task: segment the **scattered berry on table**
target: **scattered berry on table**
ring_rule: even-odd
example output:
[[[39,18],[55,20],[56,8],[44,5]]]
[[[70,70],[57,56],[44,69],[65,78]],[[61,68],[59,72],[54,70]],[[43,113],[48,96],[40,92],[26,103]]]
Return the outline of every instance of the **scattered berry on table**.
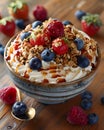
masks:
[[[15,22],[18,28],[21,29],[25,29],[25,24],[24,20],[20,19],[18,20],[15,21]]]
[[[54,59],[55,57],[55,53],[48,49],[45,49],[41,54],[41,56],[43,60],[48,62]]]
[[[74,42],[76,45],[78,50],[80,50],[84,47],[84,43],[82,39],[78,38],[77,37],[74,41]]]
[[[53,38],[62,37],[64,34],[64,27],[62,23],[63,22],[61,22],[57,20],[53,20],[52,22],[48,24],[47,29],[46,27],[47,31],[51,32],[50,33],[50,36]]]
[[[99,30],[102,24],[102,20],[101,22],[100,18],[98,14],[88,14],[85,16],[83,16],[81,22],[82,30],[90,36],[94,36],[96,33],[97,35],[97,33]]]
[[[41,60],[39,58],[35,57],[33,58],[29,61],[29,65],[31,69],[35,70],[39,70],[42,66]]]
[[[88,121],[87,115],[81,107],[77,106],[73,106],[70,110],[67,116],[67,121],[72,124],[81,125],[87,125]]]
[[[0,90],[0,98],[4,103],[9,104],[11,105],[15,103],[16,99],[16,94],[17,92],[15,88],[10,86],[6,87],[5,87],[1,89]]]
[[[101,97],[101,103],[104,104],[104,97]]]
[[[96,124],[98,122],[99,118],[97,114],[93,113],[89,114],[88,115],[88,123],[91,125]]]
[[[16,19],[20,19],[27,20],[28,19],[29,9],[28,4],[25,2],[20,0],[16,0],[12,2],[11,1],[8,7],[8,10],[11,16],[12,16]]]
[[[0,47],[0,53],[3,57],[4,55],[4,47]]]
[[[81,102],[80,106],[84,109],[87,110],[91,108],[92,106],[92,101],[87,99],[83,99]]]
[[[83,16],[87,15],[85,14],[87,13],[81,10],[79,10],[75,12],[75,16],[76,16],[78,20],[81,20]]]
[[[88,58],[82,55],[81,55],[77,57],[77,62],[78,66],[82,67],[80,68],[85,68],[89,66],[90,62]]]
[[[1,19],[0,20],[0,32],[7,36],[12,37],[15,33],[16,26],[14,20],[10,17],[6,17]]]
[[[18,116],[18,117],[25,114],[27,110],[27,106],[26,105],[24,102],[15,102],[12,107],[12,111],[14,115]]]
[[[43,21],[47,19],[48,18],[47,13],[47,11],[44,6],[40,5],[36,5],[33,10],[33,16],[34,16],[36,20]]]
[[[40,21],[36,21],[32,23],[32,27],[33,29],[37,27],[37,26],[41,26],[42,24],[42,22]]]
[[[93,96],[91,92],[87,91],[86,91],[82,93],[81,96],[82,99],[86,99],[91,100]]]
[[[66,53],[67,53],[69,48],[68,49],[68,45],[65,40],[61,38],[56,38],[58,39],[53,40],[52,45],[53,51],[57,54],[62,55]]]
[[[32,34],[29,32],[24,32],[22,33],[21,33],[20,37],[22,41],[30,36]]]
[[[64,26],[65,24],[65,26],[68,25],[73,25],[70,21],[66,20],[62,22]]]

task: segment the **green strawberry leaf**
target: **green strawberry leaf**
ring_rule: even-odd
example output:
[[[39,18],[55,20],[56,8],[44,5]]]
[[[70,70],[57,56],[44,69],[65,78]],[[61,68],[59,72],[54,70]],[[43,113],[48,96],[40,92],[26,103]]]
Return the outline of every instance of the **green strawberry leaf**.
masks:
[[[23,6],[23,4],[26,4],[21,0],[17,0],[15,1],[10,3],[8,7],[12,8],[14,13],[15,12],[16,12],[17,9],[21,9]]]
[[[94,14],[86,13],[88,14],[84,16],[83,15],[82,20],[85,20],[86,21],[88,25],[93,24],[96,26],[101,26],[102,24],[102,22],[98,14]]]
[[[9,16],[9,17],[2,18],[0,21],[0,24],[5,26],[7,22],[7,21],[11,21],[12,19],[13,18]]]

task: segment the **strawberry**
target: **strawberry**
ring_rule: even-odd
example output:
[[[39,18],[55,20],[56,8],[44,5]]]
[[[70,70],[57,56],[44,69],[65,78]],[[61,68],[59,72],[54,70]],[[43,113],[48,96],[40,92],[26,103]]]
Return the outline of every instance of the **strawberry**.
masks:
[[[87,15],[82,17],[81,23],[82,27],[82,30],[90,36],[95,36],[93,35],[97,34],[98,30],[99,32],[100,27],[102,24],[101,19],[100,21],[99,15],[95,14],[87,14]]]
[[[58,38],[54,40],[53,39],[52,45],[53,51],[57,54],[62,55],[68,52],[68,46],[67,42],[63,39],[62,38]]]
[[[48,16],[47,15],[47,10],[45,9],[46,8],[41,5],[36,5],[33,10],[33,16],[34,16],[36,20],[42,21],[46,20]]]
[[[52,38],[62,37],[64,34],[64,27],[63,23],[57,20],[52,20],[54,21],[50,22],[46,28],[47,32],[49,32]]]
[[[10,86],[0,89],[0,98],[4,103],[9,104],[11,105],[15,103],[16,99],[16,89],[13,87]]]
[[[10,17],[4,17],[6,18],[2,18],[0,21],[0,32],[1,32],[6,35],[11,37],[12,36],[14,35],[16,27],[14,20]]]
[[[14,18],[19,19],[27,20],[28,18],[29,11],[29,7],[28,7],[27,3],[20,0],[16,0],[16,1],[10,3],[8,7],[8,8],[10,15],[12,15]]]
[[[34,34],[30,35],[32,36],[30,39],[30,43],[32,46],[39,45],[45,45],[49,43],[50,41],[50,36],[48,34],[44,33],[40,34],[38,34],[35,38]]]
[[[77,106],[73,106],[70,110],[67,116],[67,121],[72,124],[81,125],[87,125],[88,124],[88,120],[87,115],[81,107]]]

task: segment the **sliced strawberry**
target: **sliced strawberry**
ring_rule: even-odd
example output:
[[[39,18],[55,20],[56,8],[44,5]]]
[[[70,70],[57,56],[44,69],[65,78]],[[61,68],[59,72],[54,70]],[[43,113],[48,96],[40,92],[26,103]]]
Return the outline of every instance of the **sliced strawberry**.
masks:
[[[69,48],[67,43],[66,43],[64,39],[59,38],[55,39],[52,43],[52,47],[55,53],[61,55],[67,53]]]
[[[15,103],[16,99],[16,92],[17,92],[15,88],[10,86],[0,89],[0,98],[4,103],[9,104],[11,105]]]
[[[101,25],[102,25],[102,23],[99,17],[99,15],[95,14],[96,15],[91,14],[87,14],[85,17],[84,15],[81,22],[82,30],[90,36],[94,36],[99,30]]]

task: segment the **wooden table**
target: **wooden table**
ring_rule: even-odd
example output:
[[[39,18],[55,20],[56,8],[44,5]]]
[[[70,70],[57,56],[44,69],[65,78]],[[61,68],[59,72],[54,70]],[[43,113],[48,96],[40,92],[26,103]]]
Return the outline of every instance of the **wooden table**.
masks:
[[[93,105],[91,109],[86,111],[87,113],[91,113],[96,112],[99,116],[99,121],[97,124],[90,126],[91,125],[84,126],[86,127],[72,125],[67,122],[66,120],[66,116],[71,106],[75,105],[79,105],[81,100],[80,95],[72,99],[71,99],[64,103],[55,105],[45,105],[38,102],[36,102],[36,100],[31,98],[24,95],[24,99],[23,97],[24,102],[28,104],[28,106],[32,106],[36,108],[36,117],[32,120],[28,122],[22,122],[17,120],[12,117],[10,113],[11,111],[11,107],[6,105],[4,105],[0,100],[0,130],[104,130],[104,106],[102,105],[101,104],[100,99],[104,94],[104,43],[104,26],[102,26],[101,29],[98,34],[94,37],[98,42],[100,46],[101,50],[101,55],[102,55],[101,59],[101,63],[96,76],[93,82],[88,88],[92,93],[93,95]],[[29,16],[31,20],[33,20],[32,11],[32,6],[36,5],[37,4],[43,4],[46,8],[48,11],[48,15],[49,17],[58,18],[61,20],[70,20],[77,28],[81,29],[81,25],[74,15],[75,12],[80,9],[91,13],[96,13],[100,14],[102,20],[104,25],[104,0],[92,0],[94,1],[88,0],[26,0],[28,3],[30,8],[30,12]],[[9,85],[13,85],[6,71],[3,58],[0,55],[0,86],[1,88]],[[11,0],[2,0],[4,1],[0,1],[0,12],[1,12],[3,16],[8,16],[7,6],[10,1]],[[0,35],[0,42],[4,44],[5,45],[10,38],[7,37],[1,34]]]

